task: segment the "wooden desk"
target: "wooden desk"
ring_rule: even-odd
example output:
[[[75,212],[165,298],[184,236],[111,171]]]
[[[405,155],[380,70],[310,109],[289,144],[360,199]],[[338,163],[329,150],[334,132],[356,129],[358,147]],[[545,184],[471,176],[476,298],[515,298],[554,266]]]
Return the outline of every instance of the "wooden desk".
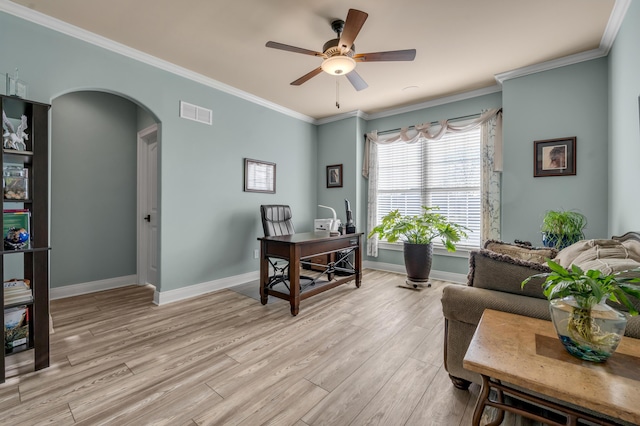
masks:
[[[535,420],[554,425],[575,425],[578,418],[593,421],[593,416],[559,404],[554,404],[505,385],[501,381],[565,402],[635,424],[640,424],[640,339],[624,337],[615,353],[605,363],[595,363],[579,360],[568,353],[559,340],[551,322],[492,310],[485,310],[464,358],[463,365],[466,369],[480,373],[483,381],[482,387],[474,413],[473,424],[478,426],[484,409],[487,405],[516,413]],[[531,413],[503,404],[502,391],[520,399],[558,410],[566,416],[566,423],[558,423],[543,419]],[[491,400],[488,395],[491,388],[498,390],[498,400]],[[616,424],[596,418],[599,424]]]
[[[298,314],[300,301],[324,291],[355,279],[356,288],[361,286],[362,257],[361,252],[361,241],[362,233],[348,234],[336,236],[330,236],[328,231],[318,231],[320,232],[300,233],[283,236],[277,236],[257,238],[260,242],[260,286],[261,304],[266,304],[269,295],[290,301],[291,312],[294,316]],[[323,284],[317,284],[310,290],[300,293],[300,270],[301,260],[322,254],[334,253],[346,249],[353,249],[355,258],[353,274],[335,279]],[[274,290],[267,287],[269,280],[269,257],[281,258],[289,261],[289,294]],[[330,278],[334,278],[332,273]]]

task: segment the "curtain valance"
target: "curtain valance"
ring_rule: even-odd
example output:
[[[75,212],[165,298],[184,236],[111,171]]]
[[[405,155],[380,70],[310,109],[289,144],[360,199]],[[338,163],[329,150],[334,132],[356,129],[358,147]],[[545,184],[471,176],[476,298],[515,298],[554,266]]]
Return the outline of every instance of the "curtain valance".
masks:
[[[497,129],[494,150],[494,171],[502,171],[502,108],[497,108],[488,110],[475,119],[462,125],[456,125],[447,120],[442,120],[436,124],[428,123],[415,125],[413,131],[408,128],[402,128],[398,134],[384,138],[380,138],[376,130],[366,134],[363,166],[362,173],[365,178],[369,178],[370,168],[370,157],[371,143],[384,144],[388,144],[398,142],[402,142],[410,144],[423,140],[439,140],[448,132],[464,132],[470,130],[487,122],[495,116],[497,119]],[[412,135],[409,133],[416,133]]]

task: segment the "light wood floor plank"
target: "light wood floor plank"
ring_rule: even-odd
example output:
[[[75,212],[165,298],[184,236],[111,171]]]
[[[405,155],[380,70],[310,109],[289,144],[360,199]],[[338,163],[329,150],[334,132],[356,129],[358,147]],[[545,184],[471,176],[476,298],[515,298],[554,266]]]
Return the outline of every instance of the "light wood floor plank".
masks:
[[[355,426],[365,425],[400,426],[405,424],[438,371],[438,367],[409,358],[365,407],[350,425]]]
[[[424,329],[415,327],[401,331],[391,339],[374,355],[301,419],[312,426],[334,424],[338,422],[350,423],[369,402],[402,364],[407,354],[413,351],[425,337]]]
[[[388,425],[469,425],[479,387],[475,385],[467,392],[454,389],[442,365],[443,325],[440,298],[445,282],[433,280],[433,287],[418,291],[407,288],[403,275],[365,269],[360,289],[350,283],[301,301],[299,316],[291,317],[288,303],[279,299],[263,306],[260,301],[229,289],[161,306],[154,305],[152,287],[131,286],[50,302],[55,331],[51,336],[51,367],[34,373],[32,350],[7,358],[7,382],[0,385],[0,424],[102,425],[276,425],[291,426],[383,424]],[[507,417],[509,426],[529,425],[514,417]]]

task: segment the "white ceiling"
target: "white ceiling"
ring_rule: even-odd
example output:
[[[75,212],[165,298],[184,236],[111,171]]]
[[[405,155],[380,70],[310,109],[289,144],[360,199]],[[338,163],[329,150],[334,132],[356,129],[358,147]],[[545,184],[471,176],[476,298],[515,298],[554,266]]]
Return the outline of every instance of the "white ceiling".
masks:
[[[147,0],[14,0],[13,2],[174,64],[307,116],[318,119],[356,110],[370,114],[496,85],[495,75],[599,48],[614,10],[615,0],[385,0],[316,1],[304,0],[193,0],[189,1]],[[321,58],[267,48],[264,44],[270,40],[320,52],[325,41],[336,37],[329,24],[333,19],[345,19],[349,8],[365,11],[369,16],[355,42],[358,53],[416,48],[417,52],[414,62],[389,62],[359,63],[356,69],[370,87],[356,92],[345,77],[335,77],[322,73],[298,87],[288,84],[320,65]],[[336,108],[336,79],[339,83],[340,110]]]

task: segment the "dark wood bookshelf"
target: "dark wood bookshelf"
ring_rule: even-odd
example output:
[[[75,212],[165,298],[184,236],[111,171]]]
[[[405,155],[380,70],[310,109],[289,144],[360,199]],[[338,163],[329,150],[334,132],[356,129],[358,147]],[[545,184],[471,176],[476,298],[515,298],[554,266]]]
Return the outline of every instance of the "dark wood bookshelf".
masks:
[[[3,339],[6,339],[5,324],[5,313],[8,308],[26,306],[28,310],[28,329],[29,333],[26,344],[14,348],[8,353],[6,347],[0,356],[0,383],[5,382],[5,358],[24,351],[33,351],[33,361],[34,371],[48,367],[50,363],[49,354],[49,232],[48,222],[49,214],[48,183],[49,176],[48,163],[49,113],[50,105],[10,96],[0,95],[0,108],[10,120],[18,121],[24,114],[27,118],[27,133],[29,137],[25,142],[26,150],[5,149],[3,142],[3,153],[1,162],[3,173],[5,164],[20,165],[28,170],[28,199],[3,199],[2,204],[3,210],[19,205],[29,210],[30,220],[29,236],[30,240],[29,248],[14,250],[4,249],[4,213],[0,218],[3,231],[3,247],[0,251],[0,274],[4,280],[10,278],[30,279],[32,300],[28,302],[13,303],[4,307],[4,284],[0,293],[0,303],[4,310],[0,320],[3,331]],[[4,277],[4,267],[5,257],[13,261],[22,263],[23,277]]]

